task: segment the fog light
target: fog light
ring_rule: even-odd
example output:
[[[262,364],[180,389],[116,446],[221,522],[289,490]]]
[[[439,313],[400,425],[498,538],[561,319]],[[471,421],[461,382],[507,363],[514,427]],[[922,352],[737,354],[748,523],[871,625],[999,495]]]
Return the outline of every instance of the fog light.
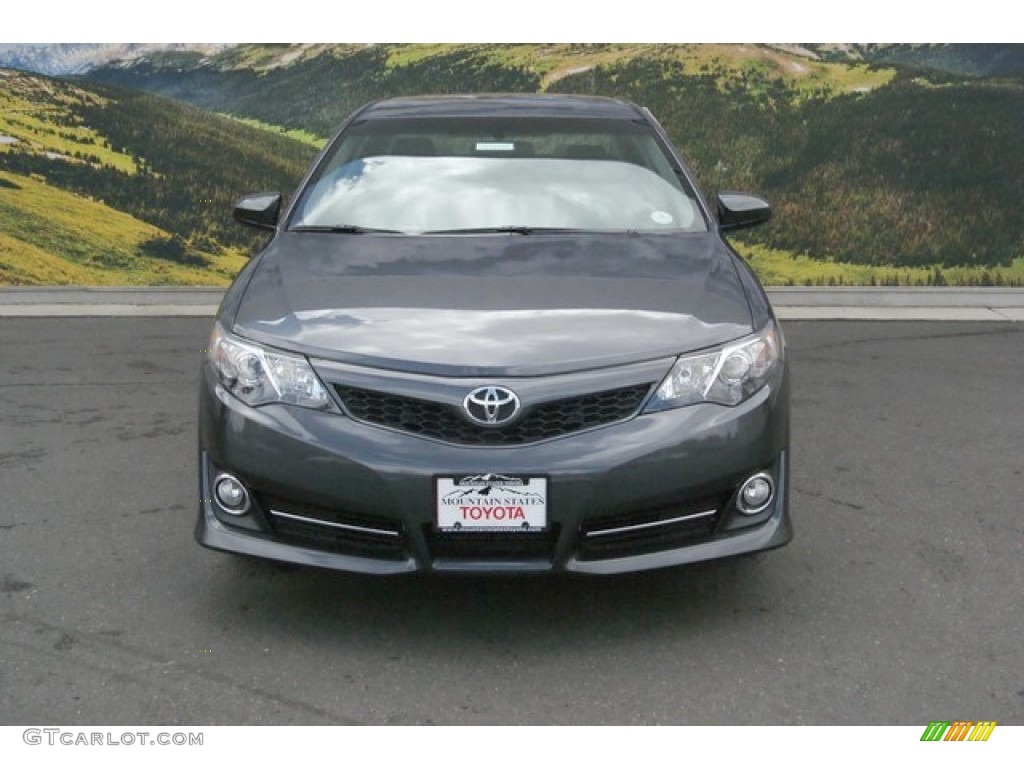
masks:
[[[231,474],[219,474],[214,481],[214,492],[217,502],[225,512],[234,515],[243,515],[249,510],[250,504],[249,494],[243,483]]]
[[[738,507],[740,512],[750,515],[760,513],[771,503],[774,493],[774,489],[771,477],[765,473],[760,473],[747,479],[740,489]]]

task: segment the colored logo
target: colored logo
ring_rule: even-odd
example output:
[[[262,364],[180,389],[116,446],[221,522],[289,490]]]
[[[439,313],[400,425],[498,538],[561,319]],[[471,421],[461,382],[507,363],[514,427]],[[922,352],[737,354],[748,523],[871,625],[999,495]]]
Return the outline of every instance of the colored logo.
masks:
[[[996,721],[932,721],[926,728],[920,740],[925,741],[987,741],[996,725]]]

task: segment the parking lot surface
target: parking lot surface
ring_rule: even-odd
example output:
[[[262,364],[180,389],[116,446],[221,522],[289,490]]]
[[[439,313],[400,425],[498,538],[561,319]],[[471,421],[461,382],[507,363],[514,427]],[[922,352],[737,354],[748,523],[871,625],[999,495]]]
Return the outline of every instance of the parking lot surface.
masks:
[[[745,559],[624,577],[455,578],[415,577],[376,579],[271,565],[204,550],[194,543],[197,374],[210,318],[0,318],[0,724],[648,724],[918,724],[958,718],[1024,725],[1024,385],[1024,327],[1017,323],[785,322],[793,381],[792,511],[797,539],[785,549]]]

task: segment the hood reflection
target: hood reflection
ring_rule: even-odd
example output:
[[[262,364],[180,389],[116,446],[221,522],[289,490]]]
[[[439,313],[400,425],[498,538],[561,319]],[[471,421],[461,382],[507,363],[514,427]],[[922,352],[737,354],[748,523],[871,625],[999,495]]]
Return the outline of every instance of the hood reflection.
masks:
[[[706,323],[691,315],[667,312],[606,309],[455,310],[418,307],[365,307],[296,311],[288,317],[254,321],[243,329],[247,335],[272,341],[282,339],[282,332],[315,356],[393,367],[400,362],[405,370],[464,372],[468,370],[503,372],[571,370],[672,355],[717,344],[749,333],[749,327],[730,323]]]

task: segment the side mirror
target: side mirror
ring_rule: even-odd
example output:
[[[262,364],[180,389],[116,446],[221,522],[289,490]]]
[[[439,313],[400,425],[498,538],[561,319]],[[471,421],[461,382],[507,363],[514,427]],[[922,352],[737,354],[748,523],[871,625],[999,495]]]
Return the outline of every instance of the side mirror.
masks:
[[[233,219],[242,224],[258,228],[272,230],[276,228],[281,206],[282,198],[279,192],[265,192],[245,196],[235,201],[233,209]]]
[[[772,213],[770,204],[762,198],[748,193],[726,191],[718,192],[716,197],[718,218],[720,229],[731,231],[754,226],[769,221]]]

